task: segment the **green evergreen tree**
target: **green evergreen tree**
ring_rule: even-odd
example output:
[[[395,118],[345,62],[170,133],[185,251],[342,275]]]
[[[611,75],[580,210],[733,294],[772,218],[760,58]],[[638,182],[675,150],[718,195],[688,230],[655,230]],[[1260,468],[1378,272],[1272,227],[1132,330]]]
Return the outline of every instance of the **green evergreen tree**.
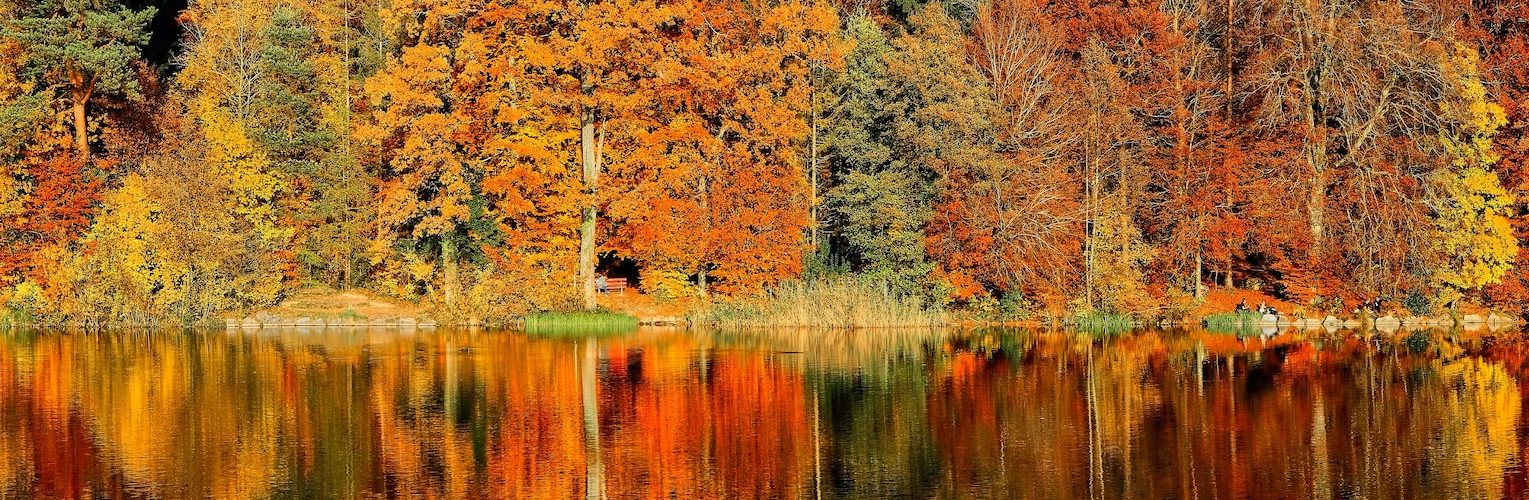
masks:
[[[153,8],[135,11],[119,0],[35,0],[19,6],[16,18],[0,26],[0,34],[20,43],[24,60],[24,75],[40,88],[57,88],[70,103],[74,125],[74,138],[80,157],[88,159],[90,154],[88,134],[88,103],[96,95],[107,94],[134,99],[138,97],[141,89],[134,69],[141,56],[141,48],[149,39],[147,25],[156,12]]]
[[[870,18],[856,17],[846,23],[846,37],[857,43],[830,89],[840,102],[827,110],[824,145],[834,186],[826,195],[835,250],[866,276],[889,283],[900,292],[943,299],[946,286],[934,279],[935,266],[926,252],[925,228],[931,219],[940,180],[951,164],[991,160],[990,150],[981,141],[991,137],[989,117],[995,106],[975,69],[967,61],[962,50],[962,29],[936,4],[913,17],[910,33],[892,39]]]
[[[923,226],[929,219],[930,173],[922,170],[916,158],[894,156],[894,146],[899,145],[896,127],[911,103],[895,101],[887,65],[888,58],[895,56],[890,40],[872,19],[859,16],[848,21],[845,35],[857,45],[848,56],[845,67],[830,83],[830,94],[838,97],[838,102],[826,111],[823,146],[833,187],[825,194],[834,254],[845,259],[868,278],[886,282],[900,293],[923,295],[933,268],[924,256]]]

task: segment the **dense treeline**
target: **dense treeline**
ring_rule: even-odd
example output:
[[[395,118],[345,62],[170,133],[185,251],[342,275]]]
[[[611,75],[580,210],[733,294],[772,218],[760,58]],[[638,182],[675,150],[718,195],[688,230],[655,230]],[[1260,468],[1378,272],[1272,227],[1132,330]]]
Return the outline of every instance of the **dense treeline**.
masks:
[[[1419,309],[1469,302],[1516,308],[1529,293],[1529,269],[1516,240],[1529,230],[1529,140],[1525,140],[1529,4],[1521,1],[1229,0],[999,0],[925,4],[794,0],[199,0],[164,24],[165,12],[119,0],[0,1],[0,295],[13,314],[68,321],[196,320],[218,312],[264,307],[302,286],[362,287],[437,303],[444,312],[496,313],[594,306],[596,273],[628,277],[658,297],[750,293],[784,279],[833,272],[855,272],[926,300],[1017,310],[1171,313],[1216,286],[1254,288],[1323,310],[1377,297]],[[144,56],[171,23],[181,42],[164,65]]]

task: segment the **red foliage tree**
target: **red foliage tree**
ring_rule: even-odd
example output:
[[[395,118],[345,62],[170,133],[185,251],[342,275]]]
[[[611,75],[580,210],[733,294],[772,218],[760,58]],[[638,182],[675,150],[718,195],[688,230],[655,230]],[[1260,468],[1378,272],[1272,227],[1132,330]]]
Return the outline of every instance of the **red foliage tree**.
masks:
[[[88,230],[92,214],[101,198],[103,183],[87,163],[70,154],[53,154],[34,162],[29,162],[23,167],[21,183],[25,188],[19,211],[0,220],[0,263],[0,279],[18,279],[28,277],[39,263],[35,261],[39,251],[50,246],[72,243]]]

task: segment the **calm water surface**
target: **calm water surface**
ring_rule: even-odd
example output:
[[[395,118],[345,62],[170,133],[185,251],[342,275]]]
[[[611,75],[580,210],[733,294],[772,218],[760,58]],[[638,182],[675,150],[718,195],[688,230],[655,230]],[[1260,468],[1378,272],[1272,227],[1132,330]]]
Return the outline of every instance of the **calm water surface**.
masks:
[[[1377,340],[1323,333],[1244,339],[1201,332],[1156,331],[1109,339],[1046,332],[713,333],[655,330],[616,336],[546,338],[498,331],[318,331],[71,334],[48,332],[0,334],[0,497],[451,497],[575,498],[698,497],[1337,498],[1519,498],[1529,494],[1523,459],[1529,443],[1523,408],[1529,386],[1529,341],[1515,332],[1420,332]]]

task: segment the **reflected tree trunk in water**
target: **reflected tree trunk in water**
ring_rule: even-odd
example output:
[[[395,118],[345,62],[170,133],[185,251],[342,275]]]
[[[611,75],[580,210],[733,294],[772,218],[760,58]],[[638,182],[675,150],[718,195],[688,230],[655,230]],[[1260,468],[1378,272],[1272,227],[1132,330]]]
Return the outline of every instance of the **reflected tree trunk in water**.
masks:
[[[1325,405],[1323,394],[1319,383],[1314,381],[1313,406],[1314,404],[1311,440],[1311,447],[1313,451],[1313,468],[1315,472],[1313,486],[1312,498],[1321,499],[1328,499],[1332,497],[1328,459]]]
[[[1094,367],[1094,357],[1093,346],[1090,345],[1087,352],[1085,375],[1086,379],[1086,396],[1088,421],[1087,426],[1089,445],[1089,484],[1090,498],[1105,498],[1105,489],[1103,473],[1103,458],[1102,439],[1100,435],[1101,422],[1098,413],[1097,378]]]
[[[581,361],[581,390],[585,445],[586,479],[586,498],[590,500],[599,500],[604,498],[603,486],[604,482],[599,440],[600,439],[596,395],[596,367],[598,351],[596,339],[586,339],[585,351]]]
[[[822,462],[821,455],[821,435],[820,418],[819,391],[817,387],[813,388],[813,422],[814,444],[814,482],[815,494],[814,498],[818,499],[822,499],[821,482],[821,466]]]
[[[448,425],[454,425],[457,421],[456,413],[459,395],[458,380],[458,360],[453,342],[447,340],[445,344],[444,359],[445,368],[444,395],[444,406],[445,418]]]
[[[1190,440],[1185,426],[1176,426],[1174,431],[1178,463],[1182,465],[1178,466],[1179,476],[1179,497],[1184,498],[1194,498],[1189,489],[1193,476],[1194,456],[1190,447]],[[1188,393],[1190,389],[1187,384],[1178,388],[1180,401],[1188,401],[1192,400]],[[1200,372],[1201,368],[1198,354],[1193,366],[1197,382],[1202,379]]]
[[[1236,484],[1240,472],[1238,446],[1237,393],[1235,357],[1227,355],[1226,360],[1227,374],[1226,378],[1228,387],[1227,392],[1227,400],[1230,410],[1230,422],[1229,459],[1233,475],[1231,479]]]

